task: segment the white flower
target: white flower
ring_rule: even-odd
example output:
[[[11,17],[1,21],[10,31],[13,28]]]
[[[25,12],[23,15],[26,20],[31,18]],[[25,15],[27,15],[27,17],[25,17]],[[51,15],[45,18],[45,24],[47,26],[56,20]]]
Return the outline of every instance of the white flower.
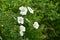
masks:
[[[20,14],[22,15],[26,15],[27,13],[27,8],[22,6],[18,8],[20,9],[18,10],[21,10]]]
[[[20,23],[23,24],[24,22],[24,18],[22,17],[18,17],[17,16],[19,25]]]
[[[22,24],[20,27],[20,32],[19,32],[21,36],[23,36],[25,31],[27,30],[25,28]]]
[[[32,8],[28,7],[27,7],[29,11],[29,12],[33,14],[34,12],[34,10]]]
[[[33,26],[36,30],[37,28],[38,30],[39,26],[38,22],[34,22]]]
[[[22,36],[25,34],[21,31],[19,32],[21,37]]]
[[[20,31],[25,32],[26,30],[24,26],[22,24],[20,27]]]

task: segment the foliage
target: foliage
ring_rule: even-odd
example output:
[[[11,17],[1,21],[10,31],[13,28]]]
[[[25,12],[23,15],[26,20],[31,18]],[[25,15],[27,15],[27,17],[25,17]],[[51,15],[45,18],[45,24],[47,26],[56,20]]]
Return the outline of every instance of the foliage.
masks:
[[[59,6],[60,2],[59,0],[0,0],[0,39],[3,40],[60,40],[60,4]],[[34,9],[34,14],[29,14],[29,11],[28,14],[25,16],[24,17],[29,19],[31,22],[32,23],[29,23],[25,21],[24,26],[26,27],[26,31],[23,37],[20,36],[19,31],[19,26],[17,22],[17,16],[22,16],[18,13],[20,13],[19,8],[20,6],[24,6],[28,7],[28,6],[32,7],[33,11]],[[30,24],[33,24],[34,21],[37,21],[38,22],[40,26],[38,30],[37,28],[37,30],[32,27],[34,26]]]

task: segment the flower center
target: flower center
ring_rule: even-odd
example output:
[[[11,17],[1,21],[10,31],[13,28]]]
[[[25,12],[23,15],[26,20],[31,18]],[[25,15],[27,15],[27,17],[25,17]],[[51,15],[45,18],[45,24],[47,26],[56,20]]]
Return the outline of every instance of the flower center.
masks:
[[[23,12],[26,10],[22,9],[22,13]]]
[[[21,21],[22,21],[22,19],[18,20]]]
[[[35,23],[34,26],[37,26]]]
[[[23,30],[23,27],[20,27],[20,31]]]

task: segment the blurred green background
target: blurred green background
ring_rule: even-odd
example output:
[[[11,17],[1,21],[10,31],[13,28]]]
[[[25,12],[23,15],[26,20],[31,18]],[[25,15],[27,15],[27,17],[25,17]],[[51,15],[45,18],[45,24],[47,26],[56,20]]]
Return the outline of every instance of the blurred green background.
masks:
[[[60,0],[0,0],[0,40],[60,40]],[[26,31],[23,37],[20,36],[19,31],[19,26],[17,22],[17,17],[22,15],[18,14],[20,13],[19,8],[20,6],[24,6],[28,7],[28,6],[32,8],[34,10],[34,14],[30,14],[28,11],[28,13],[25,17],[24,15],[24,18],[28,18],[31,22],[32,23],[28,23],[27,21],[25,21],[24,26],[26,27]],[[34,29],[33,25],[30,25],[34,23],[33,22],[37,21],[38,22],[40,26],[39,29],[35,30],[37,29]]]

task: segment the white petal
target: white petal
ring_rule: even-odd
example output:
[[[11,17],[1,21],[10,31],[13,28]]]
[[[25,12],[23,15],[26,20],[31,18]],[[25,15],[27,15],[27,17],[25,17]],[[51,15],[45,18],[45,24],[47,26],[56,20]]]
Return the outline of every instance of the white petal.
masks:
[[[20,9],[18,10],[23,10],[21,9],[25,7],[22,6],[18,8]]]
[[[38,30],[39,26],[38,22],[34,22],[34,23],[33,25],[36,30],[37,28]]]
[[[24,26],[22,24],[20,27],[20,31],[24,31],[25,33],[26,30]]]
[[[32,8],[28,7],[29,12],[33,14],[34,12],[34,10]]]
[[[25,34],[21,31],[20,30],[20,35],[23,36]]]
[[[22,17],[18,17],[17,16],[19,25],[20,23],[23,24],[24,22],[24,18]]]

